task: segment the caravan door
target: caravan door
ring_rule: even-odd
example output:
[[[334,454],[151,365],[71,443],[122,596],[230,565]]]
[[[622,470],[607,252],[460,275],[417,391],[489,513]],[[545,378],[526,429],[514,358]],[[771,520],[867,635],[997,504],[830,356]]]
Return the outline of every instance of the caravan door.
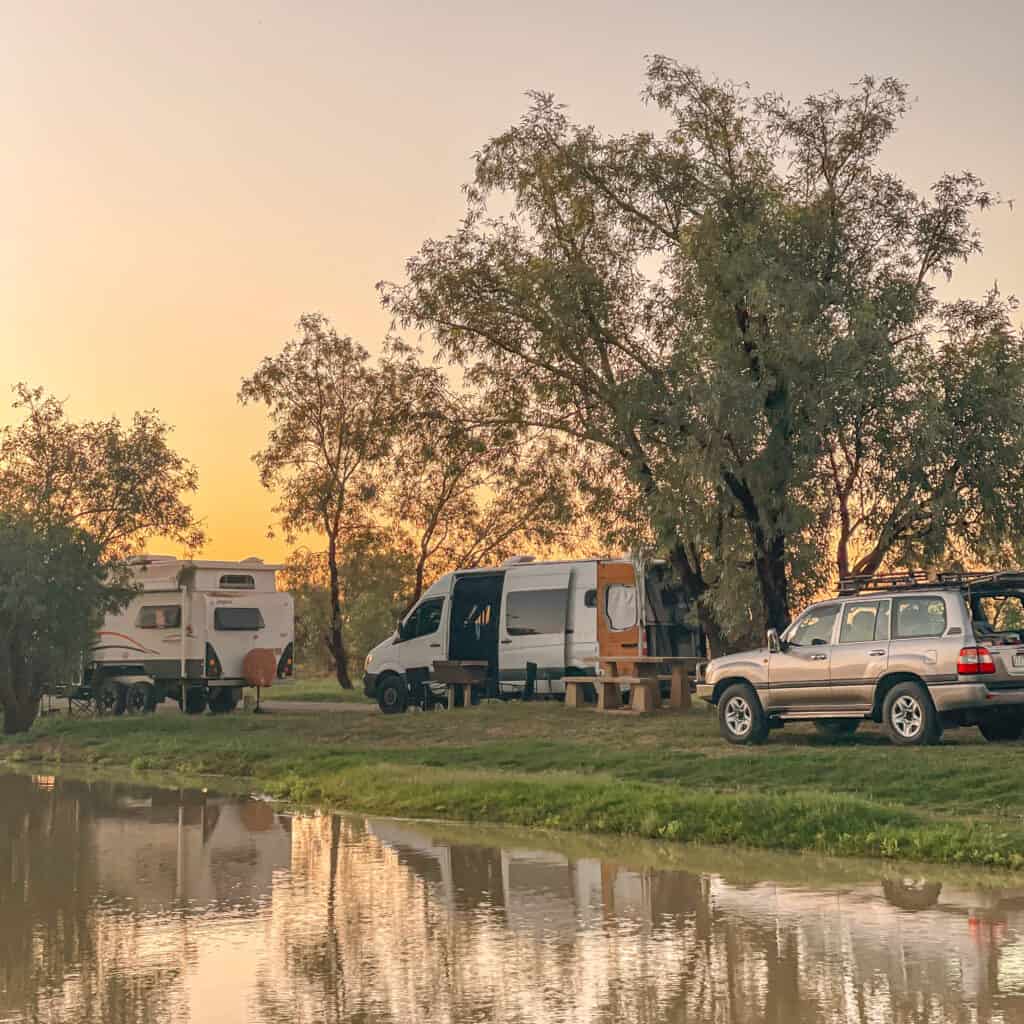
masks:
[[[611,657],[630,655],[640,655],[640,622],[638,592],[634,567],[629,562],[598,562],[597,573],[597,631],[600,656]]]
[[[529,661],[537,665],[536,693],[548,693],[561,688],[552,686],[552,679],[562,680],[566,661],[566,624],[571,574],[571,565],[526,567],[507,570],[504,583],[499,638],[499,675],[504,687],[519,689],[525,684]]]

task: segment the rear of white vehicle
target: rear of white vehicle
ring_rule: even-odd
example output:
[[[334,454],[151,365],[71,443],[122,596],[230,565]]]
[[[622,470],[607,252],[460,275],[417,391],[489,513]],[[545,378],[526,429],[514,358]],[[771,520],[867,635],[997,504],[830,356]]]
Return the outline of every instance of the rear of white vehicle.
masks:
[[[244,664],[247,655],[254,650],[270,650],[276,661],[278,678],[286,678],[291,675],[293,643],[293,611],[291,594],[275,593],[227,597],[220,595],[197,595],[192,611],[196,617],[192,628],[198,635],[200,623],[205,640],[205,669],[203,675],[209,681],[245,683],[246,679]]]

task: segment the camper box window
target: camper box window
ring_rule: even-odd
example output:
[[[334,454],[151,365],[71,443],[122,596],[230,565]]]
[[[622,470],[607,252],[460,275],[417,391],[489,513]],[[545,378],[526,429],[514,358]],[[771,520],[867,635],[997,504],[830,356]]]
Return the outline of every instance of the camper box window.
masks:
[[[255,581],[253,575],[243,574],[225,574],[220,577],[219,584],[221,588],[230,589],[251,590],[255,590]]]
[[[637,625],[637,598],[636,589],[634,585],[612,584],[607,587],[606,594],[606,614],[610,629],[617,631],[629,629]]]
[[[263,629],[265,625],[263,617],[258,608],[246,608],[223,607],[214,609],[214,629],[220,631],[249,631],[253,632]]]
[[[506,630],[509,636],[521,636],[564,633],[565,629],[568,594],[566,590],[538,590],[536,591],[516,591],[508,594],[506,609]]]
[[[181,607],[177,605],[162,605],[158,606],[144,606],[139,610],[136,622],[136,627],[142,629],[176,629],[181,627]]]

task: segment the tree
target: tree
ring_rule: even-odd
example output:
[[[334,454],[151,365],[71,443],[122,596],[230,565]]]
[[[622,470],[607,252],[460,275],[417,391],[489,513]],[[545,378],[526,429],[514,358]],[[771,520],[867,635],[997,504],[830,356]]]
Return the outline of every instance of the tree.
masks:
[[[129,594],[103,563],[104,545],[80,528],[61,524],[40,527],[27,519],[0,513],[0,706],[5,734],[27,731],[36,718],[44,685],[74,675],[80,668],[80,660],[106,612],[123,604]]]
[[[382,486],[386,462],[406,414],[401,402],[402,382],[417,369],[409,354],[399,350],[373,366],[368,351],[350,337],[339,335],[331,323],[320,314],[305,314],[298,320],[298,334],[278,355],[265,358],[253,375],[243,380],[238,399],[243,403],[260,402],[268,408],[271,424],[266,446],[254,456],[264,486],[279,495],[275,512],[288,539],[310,530],[326,539],[330,620],[326,641],[340,686],[352,688],[344,637],[340,566],[344,552],[366,528],[365,505],[375,499]]]
[[[205,536],[183,496],[197,489],[196,469],[169,446],[170,428],[153,412],[136,413],[127,427],[116,418],[74,423],[67,419],[63,403],[39,389],[17,386],[15,407],[25,413],[22,423],[0,430],[0,507],[42,528],[57,524],[82,529],[99,543],[104,560],[114,560],[139,549],[147,537],[156,535],[177,541],[190,550],[201,547]]]
[[[422,376],[409,395],[410,423],[396,443],[384,504],[396,530],[408,536],[415,553],[415,567],[406,611],[418,601],[427,581],[455,568],[470,568],[502,560],[525,549],[548,548],[566,539],[577,508],[566,470],[567,446],[549,438],[489,422],[486,411],[475,407],[471,396],[452,394],[442,378],[425,387]],[[423,376],[437,372],[425,368]]]
[[[973,175],[943,176],[926,199],[879,167],[880,151],[907,109],[906,88],[896,80],[864,78],[848,96],[826,92],[795,107],[656,56],[649,63],[645,97],[668,117],[668,130],[608,137],[572,121],[550,95],[536,94],[523,120],[482,147],[462,227],[445,239],[427,242],[408,264],[406,285],[382,285],[383,300],[402,324],[433,332],[444,354],[465,368],[467,381],[517,424],[568,435],[582,445],[599,448],[638,493],[657,544],[667,552],[711,636],[721,635],[724,605],[738,578],[756,580],[764,624],[782,628],[789,622],[793,581],[822,578],[827,543],[817,499],[828,473],[828,436],[837,406],[874,362],[898,359],[902,342],[926,333],[936,308],[932,282],[978,249],[970,215],[993,199]],[[488,205],[497,197],[512,212],[492,215]]]
[[[408,601],[414,558],[412,550],[402,537],[396,537],[390,530],[365,524],[361,535],[350,535],[342,550],[338,568],[340,588],[339,598],[350,674],[358,672],[368,651],[390,634]],[[304,667],[318,667],[328,650],[322,639],[329,634],[331,612],[330,577],[326,552],[297,549],[289,558],[281,580],[295,599],[295,641],[298,661]]]

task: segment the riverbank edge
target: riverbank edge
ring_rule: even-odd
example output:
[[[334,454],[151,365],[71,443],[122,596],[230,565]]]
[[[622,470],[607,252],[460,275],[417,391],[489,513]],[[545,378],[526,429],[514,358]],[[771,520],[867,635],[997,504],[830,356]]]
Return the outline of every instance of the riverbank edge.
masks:
[[[165,758],[124,757],[106,745],[102,755],[63,739],[56,745],[45,737],[31,737],[0,748],[0,764],[22,769],[100,768],[126,783],[169,774],[192,785],[265,795],[297,808],[512,827],[733,848],[990,868],[1013,872],[1024,871],[1024,826],[976,818],[948,818],[860,797],[807,789],[775,795],[716,790],[687,790],[675,783],[620,781],[601,776],[552,773],[543,776],[391,764],[370,758],[330,773],[318,772],[315,765],[293,765],[283,774],[261,775],[257,766],[229,751],[199,772],[182,772]]]

